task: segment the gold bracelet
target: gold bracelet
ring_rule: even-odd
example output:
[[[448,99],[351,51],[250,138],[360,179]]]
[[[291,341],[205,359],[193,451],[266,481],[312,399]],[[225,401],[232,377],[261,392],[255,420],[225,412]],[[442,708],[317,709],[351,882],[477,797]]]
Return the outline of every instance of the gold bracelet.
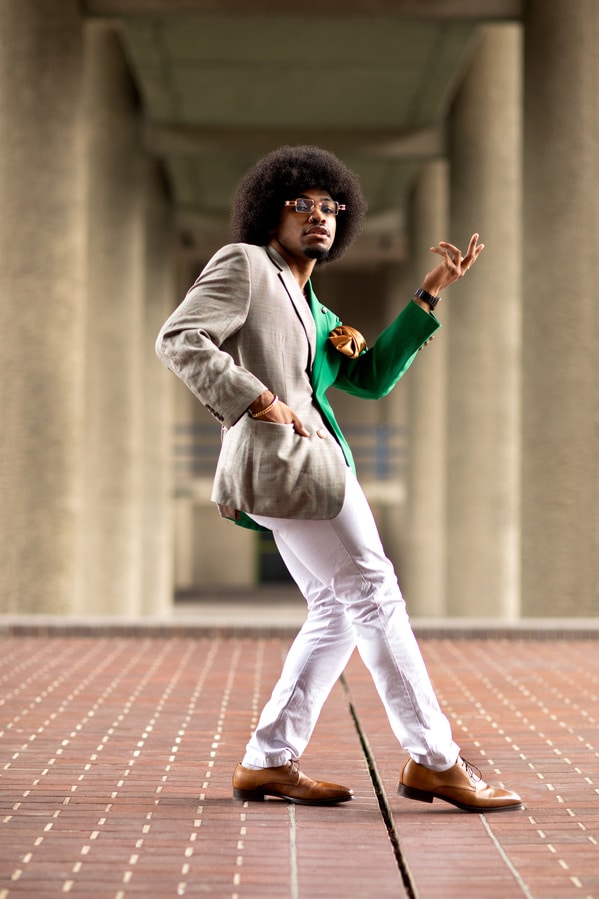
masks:
[[[250,410],[250,417],[254,419],[260,418],[264,416],[270,412],[278,402],[279,400],[278,396],[275,394],[272,402],[266,407],[257,413],[252,413]]]

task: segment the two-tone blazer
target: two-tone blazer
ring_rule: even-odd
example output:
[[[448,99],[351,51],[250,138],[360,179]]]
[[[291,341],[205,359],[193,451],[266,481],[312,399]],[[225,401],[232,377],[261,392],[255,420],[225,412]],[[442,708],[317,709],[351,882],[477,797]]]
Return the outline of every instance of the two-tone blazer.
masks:
[[[347,466],[354,467],[351,452],[335,418],[326,393],[331,385],[362,398],[380,398],[391,390],[410,365],[419,349],[439,327],[438,320],[411,301],[390,326],[381,333],[372,347],[353,360],[337,351],[327,338],[341,320],[317,300],[310,286],[306,298],[282,256],[274,248],[232,243],[214,254],[179,306],[162,327],[155,347],[161,361],[185,382],[187,386],[221,424],[223,436],[211,496],[226,517],[241,518],[240,523],[251,526],[246,516],[234,512],[304,519],[328,519],[337,516],[343,504]],[[310,438],[298,435],[291,424],[272,423],[247,416],[248,406],[267,388],[293,409],[310,434]]]

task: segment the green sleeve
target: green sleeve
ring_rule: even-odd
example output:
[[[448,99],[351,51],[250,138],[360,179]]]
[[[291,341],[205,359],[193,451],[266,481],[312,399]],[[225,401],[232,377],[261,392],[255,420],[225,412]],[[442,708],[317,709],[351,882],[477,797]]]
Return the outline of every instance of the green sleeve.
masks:
[[[365,351],[356,359],[343,358],[334,386],[355,396],[370,399],[377,399],[388,394],[411,365],[419,350],[441,326],[435,316],[426,312],[417,304],[411,301],[390,325],[381,333],[372,347]]]

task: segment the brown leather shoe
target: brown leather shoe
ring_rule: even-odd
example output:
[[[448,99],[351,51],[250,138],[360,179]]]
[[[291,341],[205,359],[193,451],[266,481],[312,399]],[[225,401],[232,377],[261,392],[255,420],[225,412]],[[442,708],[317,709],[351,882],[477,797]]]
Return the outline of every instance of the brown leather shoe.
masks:
[[[483,781],[479,770],[460,757],[457,762],[451,769],[441,772],[434,771],[423,766],[410,759],[405,765],[401,773],[398,793],[407,798],[430,803],[436,798],[446,801],[463,810],[473,812],[483,812],[517,810],[525,807],[518,794],[499,788],[491,787]]]
[[[348,801],[353,798],[353,791],[340,785],[312,780],[300,771],[296,760],[292,760],[282,766],[259,769],[250,769],[238,764],[233,777],[233,795],[235,799],[247,801],[262,801],[268,796],[278,797],[294,803],[308,805],[328,805]]]

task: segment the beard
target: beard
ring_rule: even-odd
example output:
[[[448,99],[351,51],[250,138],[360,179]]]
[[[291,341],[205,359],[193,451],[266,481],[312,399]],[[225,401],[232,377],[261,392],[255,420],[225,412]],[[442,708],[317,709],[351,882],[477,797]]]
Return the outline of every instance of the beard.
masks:
[[[313,259],[319,262],[323,261],[327,259],[329,255],[329,249],[315,247],[313,248],[306,248],[303,252],[304,256],[309,259]]]

